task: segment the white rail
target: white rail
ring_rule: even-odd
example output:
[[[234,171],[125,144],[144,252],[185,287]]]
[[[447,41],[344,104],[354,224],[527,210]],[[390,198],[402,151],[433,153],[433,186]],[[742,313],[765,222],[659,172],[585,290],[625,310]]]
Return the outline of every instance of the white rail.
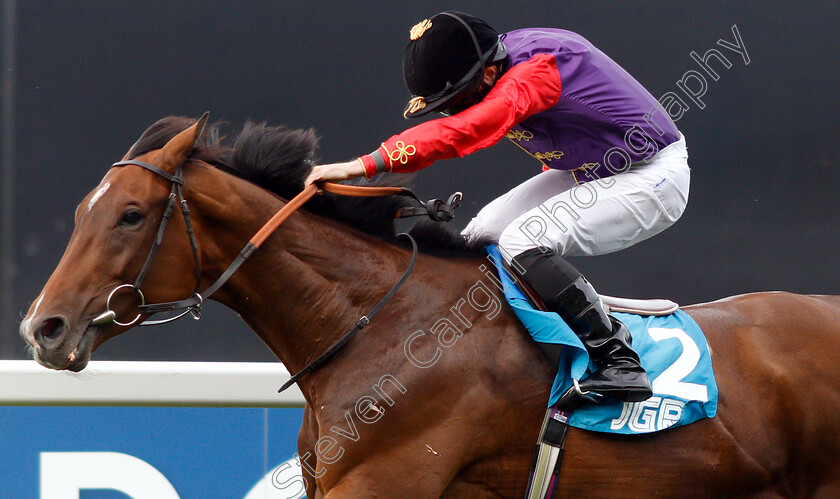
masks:
[[[92,361],[84,371],[77,373],[47,369],[30,360],[0,360],[0,405],[73,406],[170,406],[193,407],[205,406],[256,407],[303,407],[306,402],[296,385],[281,394],[277,393],[278,388],[291,377],[281,363],[213,362],[160,362]]]

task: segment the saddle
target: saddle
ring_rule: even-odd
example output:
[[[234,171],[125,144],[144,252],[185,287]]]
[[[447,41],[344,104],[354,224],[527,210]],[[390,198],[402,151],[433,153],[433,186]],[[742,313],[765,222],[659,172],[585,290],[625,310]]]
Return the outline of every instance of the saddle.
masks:
[[[679,304],[667,299],[636,299],[617,297],[599,294],[602,304],[608,313],[616,312],[627,313],[649,316],[665,316],[673,313],[679,309]],[[518,288],[523,292],[535,307],[540,310],[547,310],[539,296],[522,279],[517,282]],[[511,276],[516,275],[506,262],[502,262],[506,273]]]
[[[679,305],[671,300],[663,299],[633,299],[616,297],[604,295],[600,295],[602,302],[608,313],[615,312],[631,313],[640,315],[657,316],[669,315],[679,309]]]

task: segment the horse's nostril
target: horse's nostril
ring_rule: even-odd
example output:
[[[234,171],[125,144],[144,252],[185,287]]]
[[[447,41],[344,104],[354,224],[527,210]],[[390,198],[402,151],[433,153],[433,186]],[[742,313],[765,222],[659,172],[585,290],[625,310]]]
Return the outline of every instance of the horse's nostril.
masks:
[[[36,330],[36,336],[41,342],[48,341],[54,341],[60,338],[63,334],[66,328],[66,325],[64,319],[56,317],[54,318],[46,319],[40,324]]]

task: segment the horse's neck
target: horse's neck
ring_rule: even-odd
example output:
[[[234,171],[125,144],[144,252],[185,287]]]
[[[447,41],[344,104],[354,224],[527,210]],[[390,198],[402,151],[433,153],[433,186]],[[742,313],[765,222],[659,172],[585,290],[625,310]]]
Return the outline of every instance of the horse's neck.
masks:
[[[237,312],[284,363],[290,371],[297,371],[323,352],[361,316],[365,314],[398,278],[410,259],[407,253],[372,237],[362,235],[337,223],[301,211],[289,218],[235,274],[214,298]],[[259,188],[244,181],[220,172],[213,172],[215,181],[205,191],[193,196],[200,204],[195,211],[201,214],[204,230],[201,236],[205,287],[222,273],[252,235],[282,206],[282,202]]]

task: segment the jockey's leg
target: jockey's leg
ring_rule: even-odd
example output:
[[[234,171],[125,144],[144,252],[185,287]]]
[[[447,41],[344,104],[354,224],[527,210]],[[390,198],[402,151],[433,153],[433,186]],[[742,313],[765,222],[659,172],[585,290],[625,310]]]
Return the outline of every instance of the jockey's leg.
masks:
[[[598,370],[580,384],[582,391],[590,390],[607,396],[630,401],[643,400],[650,396],[650,387],[637,355],[631,348],[626,327],[606,313],[592,285],[560,255],[599,255],[619,250],[651,237],[674,223],[682,213],[687,202],[689,173],[684,142],[680,141],[662,150],[649,164],[632,166],[629,171],[602,180],[579,185],[558,194],[516,217],[500,235],[499,244],[502,254],[511,265],[535,290],[550,309],[561,315],[583,342]],[[575,399],[575,393],[567,393],[560,401],[568,403]]]
[[[526,250],[542,246],[552,248],[562,256],[590,256],[606,254],[624,249],[655,235],[673,224],[682,214],[687,204],[689,187],[689,172],[685,142],[681,140],[660,151],[648,164],[634,165],[626,172],[602,179],[576,185],[572,173],[564,171],[553,171],[550,178],[555,186],[565,184],[557,178],[566,176],[568,187],[541,201],[538,205],[524,211],[516,204],[494,207],[493,211],[508,222],[498,237],[500,248],[507,261]],[[504,196],[490,203],[489,208],[502,200]],[[541,174],[528,182],[541,180]],[[511,217],[505,210],[516,215]]]
[[[566,191],[577,185],[574,177],[564,170],[546,170],[513,188],[483,207],[462,232],[462,236],[472,243],[480,239],[486,243],[498,243],[502,232],[518,217],[522,214],[537,207],[560,192]],[[541,350],[548,359],[552,366],[557,366],[562,350],[560,345],[544,343],[537,343]]]
[[[548,170],[538,174],[513,188],[484,206],[461,233],[469,241],[483,240],[489,243],[498,243],[500,235],[514,220],[522,214],[537,207],[544,202],[561,192],[567,191],[576,185],[574,178],[567,171],[557,170]]]
[[[645,370],[641,367],[638,355],[630,346],[630,333],[623,324],[607,314],[595,289],[570,263],[549,248],[541,247],[528,250],[514,257],[512,266],[540,297],[550,311],[557,312],[582,341],[598,370],[580,383],[582,393],[591,392],[608,397],[628,401],[640,401],[649,398],[652,394]],[[557,407],[570,410],[580,394],[573,389],[562,396]]]

